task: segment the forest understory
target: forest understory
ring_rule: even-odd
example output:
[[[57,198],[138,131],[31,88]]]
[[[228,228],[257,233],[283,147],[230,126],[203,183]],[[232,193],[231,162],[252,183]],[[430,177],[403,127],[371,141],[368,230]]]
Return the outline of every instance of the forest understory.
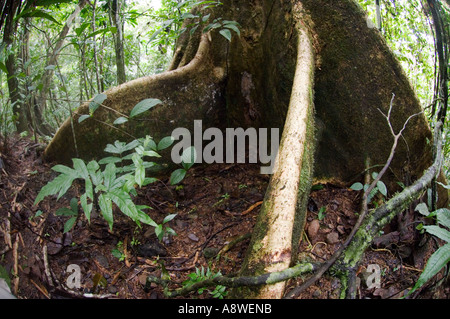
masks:
[[[154,232],[154,228],[146,225],[139,229],[134,222],[122,214],[114,213],[114,230],[110,231],[105,220],[98,216],[92,216],[91,223],[81,214],[72,230],[63,235],[63,230],[67,217],[54,215],[60,207],[68,207],[72,197],[79,198],[80,185],[76,185],[58,201],[48,197],[36,207],[33,203],[40,189],[56,176],[50,165],[41,161],[42,146],[27,138],[11,136],[6,142],[2,159],[0,186],[0,260],[9,275],[12,291],[19,299],[104,298],[135,299],[166,299],[161,285],[147,283],[147,276],[170,277],[169,290],[175,290],[198,269],[209,269],[214,273],[229,275],[239,272],[249,241],[249,237],[259,212],[269,180],[269,175],[260,175],[259,166],[254,164],[216,164],[208,166],[194,166],[180,186],[171,186],[166,178],[139,190],[136,200],[139,204],[151,206],[150,217],[159,224],[169,214],[178,214],[168,225],[178,234],[159,241]],[[426,262],[437,246],[436,239],[415,229],[418,214],[411,208],[385,228],[366,253],[357,272],[357,299],[395,299],[403,297],[416,282]],[[363,193],[329,184],[325,185],[316,184],[309,197],[307,223],[299,251],[302,257],[315,262],[325,262],[341,245],[357,220]],[[299,299],[339,299],[342,288],[340,281],[328,273],[298,296]],[[406,298],[429,299],[450,299],[450,282],[441,279],[446,275],[442,270],[436,277],[419,290]],[[72,264],[80,265],[82,286],[78,289],[68,289],[66,283],[70,275],[66,268]],[[379,287],[372,285],[368,268],[372,265],[379,265],[381,273]],[[195,292],[176,298],[199,299],[212,299],[213,286],[202,293]],[[287,291],[301,284],[307,277],[292,279],[288,282]]]

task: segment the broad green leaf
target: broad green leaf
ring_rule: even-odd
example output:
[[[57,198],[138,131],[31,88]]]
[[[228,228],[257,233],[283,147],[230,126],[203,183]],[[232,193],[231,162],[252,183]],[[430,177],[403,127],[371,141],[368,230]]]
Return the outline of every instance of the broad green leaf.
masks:
[[[98,202],[102,215],[107,222],[109,226],[109,227],[112,231],[113,225],[113,219],[112,202],[110,196],[109,198],[109,193],[107,194],[100,194],[98,198]]]
[[[109,190],[108,195],[111,199],[125,215],[131,218],[132,220],[137,221],[138,219],[138,214],[137,209],[130,196],[128,193],[121,189],[114,189],[110,191]]]
[[[450,243],[447,243],[434,252],[427,262],[424,270],[420,276],[416,284],[413,288],[408,294],[410,294],[425,284],[429,280],[434,276],[446,265],[450,262]]]
[[[81,115],[78,119],[78,123],[81,123],[87,119],[91,117],[91,115]]]
[[[76,28],[75,29],[76,35],[79,37],[88,26],[89,28],[90,23],[88,22],[83,23],[80,27]]]
[[[425,216],[428,216],[430,214],[427,206],[425,203],[421,203],[416,206],[415,211],[416,211]]]
[[[174,139],[171,135],[160,140],[157,147],[158,150],[163,150],[171,146],[174,142]]]
[[[130,118],[136,117],[137,116],[147,111],[155,106],[159,104],[162,104],[162,101],[158,99],[149,98],[151,99],[146,99],[138,103],[133,109],[130,114]]]
[[[448,243],[450,243],[450,232],[445,229],[438,226],[433,226],[435,225],[431,226],[424,226],[423,228],[429,233],[447,242]]]
[[[59,208],[55,213],[54,212],[55,216],[76,216],[77,214],[78,213],[70,209],[65,207],[61,207],[63,208]]]
[[[74,226],[77,219],[77,217],[72,217],[65,223],[64,228],[64,232],[62,233],[66,233],[70,231]]]
[[[58,194],[57,200],[63,195],[64,195],[71,186],[75,178],[75,177],[65,174],[61,174],[54,179],[43,187],[37,196],[34,204],[36,205],[46,197]]]
[[[116,166],[113,164],[115,163],[109,163],[106,167],[103,173],[103,180],[104,184],[108,190],[113,187],[112,186],[116,178]]]
[[[163,224],[167,223],[174,219],[177,215],[178,214],[171,214],[167,216],[166,216],[163,221]]]
[[[72,198],[70,202],[70,206],[72,211],[76,213],[78,213],[78,202],[76,198]]]
[[[91,114],[93,114],[103,102],[107,99],[107,95],[102,93],[96,95],[89,104],[90,115]]]
[[[135,174],[135,178],[136,184],[140,185],[138,186],[141,187],[142,187],[145,180],[145,169],[143,165],[138,165],[136,168]]]
[[[8,71],[4,63],[0,62],[0,70],[4,72],[6,74],[8,74]]]
[[[124,117],[120,117],[116,119],[113,124],[116,125],[124,124],[124,123],[128,122],[128,119]]]
[[[155,182],[159,180],[155,178],[145,178],[145,179],[142,186],[146,186]]]
[[[176,169],[171,175],[170,179],[170,183],[171,185],[175,185],[182,181],[184,179],[187,172],[185,169]]]
[[[191,146],[185,150],[184,151],[181,158],[182,164],[185,169],[186,170],[187,170],[193,166],[196,160],[197,156],[196,151],[194,146]]]
[[[19,17],[23,18],[30,17],[37,17],[46,19],[51,21],[55,23],[60,25],[62,23],[60,23],[54,18],[51,15],[44,11],[39,9],[34,9],[28,12],[24,12],[15,17],[17,18],[16,19]]]
[[[222,36],[226,38],[229,42],[231,42],[232,36],[231,31],[228,29],[221,29],[219,32]]]
[[[450,210],[445,208],[444,208],[436,210],[436,214],[438,223],[446,227],[450,228]]]
[[[377,184],[378,189],[382,195],[386,197],[387,195],[387,190],[386,186],[382,181],[378,181]]]
[[[113,164],[117,163],[122,162],[122,159],[118,157],[106,157],[102,159],[99,162],[99,164],[104,164],[115,163]]]
[[[355,183],[349,188],[353,190],[358,191],[362,190],[364,188],[363,184],[358,182],[359,183]]]
[[[157,228],[158,224],[155,224],[157,223],[153,221],[153,219],[144,212],[143,213],[142,208],[138,207],[137,211],[138,213],[138,219],[143,223]]]
[[[92,180],[93,184],[97,186],[101,184],[103,180],[103,175],[101,171],[99,169],[100,167],[98,163],[94,160],[90,162],[89,162],[87,166],[88,171]]]
[[[163,238],[164,233],[163,230],[163,226],[164,225],[160,224],[159,225],[158,224],[156,228],[155,226],[155,234],[156,234],[158,239],[161,241]]]
[[[85,215],[88,221],[89,224],[90,222],[90,218],[93,206],[93,204],[92,203],[88,204],[87,200],[87,196],[88,195],[84,194],[80,197],[80,202]]]
[[[39,0],[36,2],[36,6],[40,6],[47,7],[54,4],[66,3],[70,3],[73,1],[71,0]]]
[[[240,31],[238,27],[238,26],[235,25],[230,23],[228,23],[223,26],[225,27],[232,30],[236,32],[239,37],[240,35]]]
[[[54,70],[56,67],[56,65],[49,65],[44,68],[46,70]]]
[[[72,159],[73,163],[73,167],[76,172],[77,172],[78,176],[84,179],[89,179],[89,173],[87,169],[86,165],[83,160],[77,158],[73,158],[75,159]]]

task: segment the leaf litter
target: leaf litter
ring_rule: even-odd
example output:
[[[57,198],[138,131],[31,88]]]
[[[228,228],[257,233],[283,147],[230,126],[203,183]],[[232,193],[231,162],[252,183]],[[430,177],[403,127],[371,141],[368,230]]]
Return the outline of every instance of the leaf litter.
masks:
[[[71,198],[79,198],[83,185],[76,184],[58,201],[53,198],[46,198],[36,208],[33,204],[40,189],[56,176],[50,165],[41,161],[43,146],[25,138],[13,137],[8,139],[1,157],[3,165],[0,174],[0,270],[7,274],[13,292],[19,299],[102,298],[141,299],[165,299],[162,288],[154,283],[148,285],[145,278],[152,276],[171,278],[171,289],[179,288],[189,275],[202,268],[227,275],[238,273],[242,264],[270,177],[259,173],[259,166],[252,164],[215,164],[207,166],[193,166],[180,185],[171,187],[167,178],[138,190],[137,203],[152,207],[148,215],[159,224],[172,213],[177,215],[167,223],[176,233],[158,240],[154,227],[143,225],[141,229],[131,220],[117,211],[114,215],[114,225],[111,231],[106,221],[94,213],[89,224],[82,213],[71,230],[64,234],[64,225],[70,217],[63,214],[55,215],[58,210],[70,207]],[[407,241],[400,234],[400,218],[390,224],[367,252],[357,271],[357,298],[385,299],[402,297],[415,283],[426,261],[437,247],[432,239],[413,230]],[[310,194],[305,232],[300,246],[301,258],[322,262],[331,256],[351,231],[360,209],[360,192],[328,184],[315,186]],[[341,281],[326,274],[297,298],[306,299],[335,299],[340,297]],[[435,280],[411,297],[449,299],[450,291],[448,280],[442,285],[434,284],[445,276],[441,271]],[[378,265],[381,271],[380,287],[368,287],[369,265]],[[71,272],[67,268],[72,265],[78,265],[81,273],[79,288],[69,288]],[[181,298],[213,298],[205,291],[200,295],[194,292]],[[288,281],[288,290],[302,283],[305,278],[296,278]]]

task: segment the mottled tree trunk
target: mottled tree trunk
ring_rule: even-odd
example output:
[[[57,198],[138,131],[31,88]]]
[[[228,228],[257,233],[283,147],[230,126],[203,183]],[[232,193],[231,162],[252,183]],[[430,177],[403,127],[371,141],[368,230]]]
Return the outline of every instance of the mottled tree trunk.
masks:
[[[297,251],[303,230],[306,209],[305,204],[313,177],[318,181],[328,181],[348,186],[355,181],[362,181],[367,161],[374,165],[383,165],[388,158],[393,138],[381,112],[387,112],[393,92],[396,96],[391,125],[398,131],[409,116],[421,112],[421,107],[408,80],[378,30],[369,27],[364,12],[353,0],[254,0],[248,1],[226,0],[223,5],[212,10],[211,20],[216,17],[239,22],[241,26],[241,36],[235,35],[230,43],[215,30],[207,34],[185,32],[178,41],[174,59],[169,72],[132,81],[107,91],[105,105],[126,114],[140,101],[146,98],[159,98],[164,103],[154,108],[138,122],[128,122],[121,127],[127,134],[102,126],[99,121],[112,123],[117,116],[105,108],[98,109],[93,118],[78,124],[75,117],[74,125],[80,156],[86,159],[102,157],[105,145],[117,139],[126,140],[129,134],[139,137],[149,133],[157,139],[169,135],[177,127],[193,128],[193,120],[203,119],[203,127],[281,128],[283,132],[277,160],[277,169],[271,179],[241,272],[244,275],[256,275],[269,271],[280,271],[298,261]],[[409,183],[419,178],[432,161],[432,151],[426,140],[432,138],[425,116],[419,115],[410,122],[404,134],[403,144],[399,145],[390,172],[383,180],[389,187],[390,195],[396,190],[397,182]],[[61,128],[46,150],[45,155],[48,160],[69,163],[76,152],[69,119]],[[280,298],[284,292],[284,283],[256,288],[233,290],[233,297]],[[78,114],[88,114],[88,103],[79,107]],[[441,199],[446,200],[445,192]]]

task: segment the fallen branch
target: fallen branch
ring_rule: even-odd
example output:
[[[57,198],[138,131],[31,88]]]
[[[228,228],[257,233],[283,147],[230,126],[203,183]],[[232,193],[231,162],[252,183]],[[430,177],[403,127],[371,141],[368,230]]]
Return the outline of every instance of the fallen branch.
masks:
[[[152,276],[148,276],[146,285],[147,287],[152,283],[156,283],[164,286],[164,293],[166,297],[171,298],[184,295],[202,288],[220,285],[233,288],[239,287],[243,287],[267,285],[278,283],[313,271],[317,268],[317,265],[310,263],[303,263],[278,272],[266,273],[259,276],[251,276],[233,277],[221,276],[211,279],[207,279],[181,288],[174,291],[169,291],[167,287],[169,281]]]

